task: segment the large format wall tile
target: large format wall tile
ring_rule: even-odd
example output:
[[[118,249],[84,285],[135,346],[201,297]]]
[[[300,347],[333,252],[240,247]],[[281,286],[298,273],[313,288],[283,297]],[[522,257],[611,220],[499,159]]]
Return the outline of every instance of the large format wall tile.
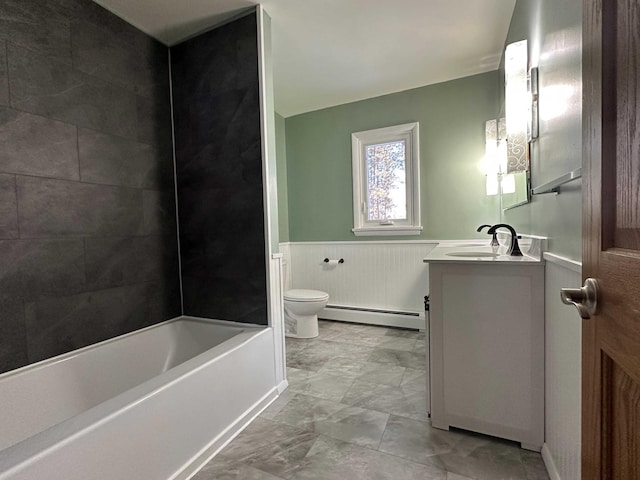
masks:
[[[52,356],[181,315],[181,301],[179,280],[167,48],[90,0],[0,0],[0,266],[0,373]]]
[[[22,0],[3,0],[0,4],[0,40],[6,40],[14,44],[45,55],[49,58],[71,65],[71,48],[70,25],[67,8],[63,3],[53,0],[28,1]]]
[[[0,174],[0,239],[10,239],[18,237],[17,202],[16,197],[16,183],[14,175],[6,175]]]
[[[10,100],[9,95],[8,73],[7,66],[6,43],[0,40],[0,105],[9,105]]]
[[[172,149],[171,122],[171,113],[170,98],[167,90],[162,94],[157,94],[153,98],[142,96],[136,96],[136,115],[138,138],[140,142],[152,143],[167,149]]]
[[[60,239],[58,240],[6,240],[0,241],[0,263],[3,267],[0,271],[0,288],[4,295],[11,294],[14,298],[27,299],[32,299],[42,295],[49,295],[68,294],[83,291],[86,285],[83,243],[81,239]]]
[[[0,310],[1,314],[0,329],[0,372],[3,372],[24,366],[28,363],[26,344],[25,327],[23,307],[22,300],[2,294],[0,297]]]
[[[86,253],[86,271],[89,288],[94,289],[105,288],[129,284],[163,280],[164,276],[177,278],[178,252],[176,246],[176,241],[175,236],[118,237],[90,238],[85,239]]]
[[[267,324],[267,299],[261,150],[260,143],[259,96],[256,15],[251,14],[171,48],[173,83],[177,182],[179,211],[184,312],[191,315],[258,324]]]
[[[8,108],[0,107],[0,171],[4,172],[67,179],[79,179],[77,139],[76,127],[57,121]]]
[[[137,235],[142,233],[144,227],[142,194],[142,190],[109,186],[86,184],[74,182],[26,177],[17,177],[17,184],[19,211],[19,224],[21,236],[29,238],[33,237],[87,235]]]
[[[123,21],[123,25],[100,26],[78,19],[71,22],[73,63],[76,68],[82,71],[119,85],[137,94],[145,96],[152,96],[158,87],[168,86],[168,51],[167,47],[153,41]]]
[[[63,297],[45,298],[25,304],[25,315],[27,334],[29,362],[34,362],[157,323],[159,318],[163,318],[163,302],[158,285],[150,283],[127,286]]]
[[[8,52],[11,105],[16,108],[76,125],[131,138],[136,138],[136,100],[135,95],[98,78],[79,71],[62,63],[54,62],[43,56],[35,54],[25,49],[8,44]]]
[[[175,190],[143,190],[143,210],[144,222],[143,233],[146,235],[170,235],[176,233],[176,228],[175,217],[176,213],[175,204]]]
[[[143,188],[172,187],[173,179],[172,151],[160,149],[152,145],[131,140],[86,129],[78,129],[78,145],[80,161],[80,172],[81,180],[86,182]]]

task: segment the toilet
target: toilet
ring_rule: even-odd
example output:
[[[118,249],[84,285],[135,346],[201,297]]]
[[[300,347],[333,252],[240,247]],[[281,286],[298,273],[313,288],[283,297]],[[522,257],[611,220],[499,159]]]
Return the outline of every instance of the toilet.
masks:
[[[293,289],[285,292],[284,297],[285,336],[297,338],[313,338],[318,336],[318,319],[317,314],[328,304],[329,298],[328,293],[316,290],[302,289]]]
[[[306,339],[313,338],[318,336],[318,319],[317,314],[328,304],[329,298],[329,294],[318,290],[302,289],[289,289],[283,294],[284,306],[285,335],[289,337]],[[288,267],[287,262],[283,262],[284,266],[284,280],[285,286],[288,285]]]

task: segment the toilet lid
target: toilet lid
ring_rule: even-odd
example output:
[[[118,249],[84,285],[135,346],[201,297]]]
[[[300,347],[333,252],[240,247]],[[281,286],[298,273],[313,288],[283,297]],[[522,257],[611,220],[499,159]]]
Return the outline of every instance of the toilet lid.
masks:
[[[284,296],[284,300],[301,302],[308,301],[315,301],[324,300],[328,299],[329,295],[325,292],[315,290],[303,289],[294,289],[285,292]]]

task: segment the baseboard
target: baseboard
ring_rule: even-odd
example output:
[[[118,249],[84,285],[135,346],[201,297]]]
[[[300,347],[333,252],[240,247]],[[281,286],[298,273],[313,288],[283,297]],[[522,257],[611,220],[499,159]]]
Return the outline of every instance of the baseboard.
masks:
[[[194,476],[198,471],[234,439],[265,409],[279,396],[279,386],[272,389],[246,411],[219,435],[206,447],[187,465],[177,474],[169,480],[187,480]]]
[[[550,480],[562,480],[555,465],[551,452],[549,449],[548,445],[544,442],[541,452],[544,463],[550,478]]]
[[[424,314],[414,315],[406,315],[393,313],[350,310],[339,308],[326,307],[318,316],[322,319],[333,320],[356,323],[414,329],[424,331],[426,326]]]
[[[288,381],[285,379],[279,383],[277,387],[277,391],[279,395],[280,394],[284,392],[288,387]]]

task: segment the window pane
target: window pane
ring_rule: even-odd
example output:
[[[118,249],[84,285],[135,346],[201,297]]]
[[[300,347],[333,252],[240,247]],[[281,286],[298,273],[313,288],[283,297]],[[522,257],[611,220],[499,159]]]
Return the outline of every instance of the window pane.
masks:
[[[402,220],[407,219],[406,192],[406,172],[405,153],[406,149],[405,140],[368,145],[365,148],[367,179],[367,220],[372,221],[379,221],[395,219]]]

